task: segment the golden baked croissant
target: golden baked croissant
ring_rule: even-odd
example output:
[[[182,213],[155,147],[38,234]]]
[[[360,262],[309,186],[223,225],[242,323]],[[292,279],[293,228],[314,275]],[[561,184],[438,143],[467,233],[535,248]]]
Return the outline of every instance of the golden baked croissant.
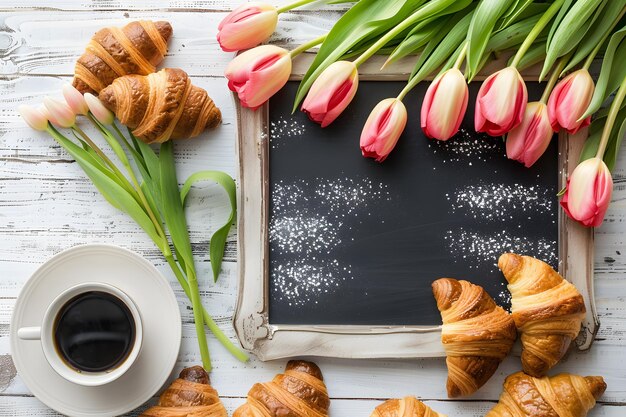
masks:
[[[101,91],[99,97],[106,107],[113,111],[121,123],[132,129],[134,135],[147,143],[162,143],[170,139],[183,139],[197,136],[207,128],[213,128],[221,122],[221,113],[205,90],[193,85],[187,74],[182,69],[165,68],[158,72],[147,75],[129,75],[117,78],[112,84]]]
[[[400,399],[392,399],[388,400],[376,407],[370,417],[447,417],[446,415],[436,412],[422,402],[413,397],[407,397]]]
[[[585,417],[589,410],[593,408],[606,389],[606,384],[602,377],[596,376],[583,377],[578,375],[566,374],[560,374],[553,377],[535,378],[520,371],[507,377],[504,383],[503,391],[496,406],[484,417]]]
[[[516,330],[512,317],[504,310],[495,304],[494,300],[479,286],[470,283],[449,278],[442,278],[432,283],[433,292],[443,320],[441,339],[446,352],[446,362],[448,370],[447,391],[449,397],[467,396],[478,390],[494,373],[500,363],[509,352],[516,338]]]
[[[546,263],[531,257],[507,253],[499,257],[498,265],[509,283],[508,287],[512,297],[512,315],[520,334],[523,349],[521,359],[524,372],[533,376],[542,376],[562,358],[568,349],[571,341],[578,335],[585,312],[585,308],[583,298],[576,288],[562,277]]]
[[[208,375],[202,367],[198,366],[183,369],[178,378],[161,394],[158,405],[150,408],[140,415],[140,417],[227,417],[227,413],[225,408],[219,398],[217,392],[211,387]]]
[[[168,22],[136,21],[128,24],[122,28],[112,27],[101,29],[92,38],[87,46],[85,51],[75,64],[75,76],[72,84],[82,93],[96,93],[112,83],[116,78],[129,74],[139,74],[146,75],[155,71],[155,66],[162,61],[167,51],[167,43],[172,34],[172,27]]]
[[[315,363],[305,361],[294,360],[287,363],[285,373],[276,375],[271,382],[255,384],[248,393],[246,404],[242,405],[234,412],[233,417],[321,417],[328,416],[328,410],[330,402],[321,371]]]

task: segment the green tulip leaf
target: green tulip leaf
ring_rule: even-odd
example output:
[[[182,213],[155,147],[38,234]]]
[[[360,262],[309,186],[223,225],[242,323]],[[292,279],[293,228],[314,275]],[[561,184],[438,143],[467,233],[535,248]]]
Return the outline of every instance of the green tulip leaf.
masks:
[[[574,0],[564,0],[563,4],[553,21],[548,35],[547,45],[551,44],[553,37],[561,22],[569,11]]]
[[[218,183],[226,192],[229,198],[231,207],[231,211],[226,223],[214,232],[210,240],[209,254],[214,280],[216,283],[220,273],[227,238],[230,230],[235,218],[237,208],[236,195],[236,186],[234,181],[230,176],[223,172],[217,171],[202,171],[193,174],[186,181],[181,190],[181,199],[184,204],[189,191],[195,182],[208,180]]]
[[[598,111],[607,98],[617,89],[624,78],[626,78],[626,65],[623,64],[626,62],[626,42],[624,39],[626,36],[626,27],[623,27],[612,35],[607,48],[605,52],[600,73],[591,102],[587,110],[581,119],[593,114]]]
[[[598,44],[608,37],[620,20],[626,7],[626,1],[620,0],[616,1],[609,1],[606,6],[602,10],[596,22],[585,36],[577,47],[575,52],[562,73],[565,73],[572,69],[587,57],[594,49]]]
[[[543,79],[549,72],[558,58],[565,55],[573,50],[583,39],[600,14],[605,5],[607,0],[578,0],[569,10],[560,23],[554,32],[552,37],[548,39],[546,58],[541,72],[540,79]]]
[[[187,272],[194,269],[192,252],[188,229],[178,183],[175,165],[172,141],[167,141],[161,145],[159,156],[160,178],[160,190],[162,209],[162,213],[167,227],[170,233],[171,239],[179,262]]]
[[[471,80],[477,72],[478,67],[482,61],[488,42],[491,37],[497,22],[512,5],[514,0],[481,0],[475,11],[467,33],[468,48],[467,55],[467,67],[468,79]]]
[[[95,161],[89,153],[60,134],[57,130],[53,128],[49,131],[54,138],[76,161],[106,200],[114,207],[126,213],[157,243],[161,241],[154,225],[145,211],[137,202],[135,198],[121,185],[119,181],[110,171],[103,169],[101,165]]]
[[[472,17],[473,10],[459,12],[453,15],[446,26],[442,26],[428,44],[418,59],[410,76],[409,84],[415,85],[424,79],[444,63],[465,39]]]
[[[502,18],[498,27],[498,31],[503,29],[513,24],[523,18],[524,14],[531,5],[533,5],[534,0],[517,0],[515,5],[509,9],[511,10],[505,14]],[[533,10],[532,14],[536,14]]]
[[[385,65],[390,64],[408,55],[415,53],[427,44],[441,26],[446,26],[447,17],[434,19],[432,18],[419,23],[412,29],[409,33],[393,50],[389,56]]]

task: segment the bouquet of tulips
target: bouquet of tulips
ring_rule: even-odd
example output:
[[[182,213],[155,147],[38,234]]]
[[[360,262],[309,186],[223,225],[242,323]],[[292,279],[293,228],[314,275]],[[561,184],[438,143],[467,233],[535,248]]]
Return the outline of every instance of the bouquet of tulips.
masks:
[[[221,185],[228,194],[231,205],[231,214],[227,222],[213,234],[210,244],[210,258],[215,281],[219,275],[226,239],[236,212],[236,188],[233,179],[225,173],[217,171],[201,171],[190,176],[180,190],[176,174],[172,141],[162,144],[158,155],[151,147],[139,140],[128,129],[128,137],[124,135],[114,122],[114,115],[94,96],[88,93],[83,95],[70,84],[66,84],[63,89],[64,100],[45,97],[42,107],[20,106],[19,111],[26,123],[35,130],[45,131],[57,141],[76,161],[107,201],[116,208],[129,214],[150,237],[162,253],[192,305],[198,342],[204,368],[210,371],[211,365],[204,328],[205,323],[220,342],[239,360],[246,361],[248,357],[235,346],[222,332],[201,304],[197,278],[184,210],[186,196],[195,182],[203,180],[211,180]],[[91,124],[107,144],[117,160],[117,165],[88,134],[77,123],[77,115],[84,116],[85,121]],[[72,136],[65,134],[62,129],[69,130]]]
[[[394,148],[406,126],[408,115],[403,101],[410,90],[429,76],[435,76],[423,98],[420,119],[426,137],[446,141],[456,134],[465,115],[469,99],[468,84],[490,60],[503,56],[511,56],[505,67],[485,79],[477,95],[474,118],[476,131],[493,136],[505,136],[507,157],[530,167],[542,156],[556,132],[562,129],[572,134],[591,124],[589,137],[579,165],[569,178],[561,203],[568,216],[586,226],[600,226],[611,198],[612,186],[611,173],[621,141],[626,133],[626,81],[625,0],[479,0],[359,0],[340,18],[328,33],[289,51],[273,45],[259,45],[267,41],[276,28],[279,14],[316,1],[303,0],[278,8],[262,2],[246,3],[232,12],[220,23],[217,39],[224,51],[241,51],[228,66],[225,73],[229,88],[238,94],[242,106],[256,109],[282,88],[289,79],[293,59],[303,52],[319,45],[316,57],[302,80],[295,98],[294,112],[298,107],[323,128],[332,123],[350,104],[358,88],[359,66],[376,54],[388,55],[384,67],[402,58],[415,55],[415,64],[406,86],[398,95],[381,101],[372,111],[365,124],[360,139],[362,155],[382,163]],[[519,71],[533,65],[542,65],[540,80],[548,78],[540,101],[528,102],[527,88]],[[601,71],[596,83],[589,72],[591,64],[603,55]]]

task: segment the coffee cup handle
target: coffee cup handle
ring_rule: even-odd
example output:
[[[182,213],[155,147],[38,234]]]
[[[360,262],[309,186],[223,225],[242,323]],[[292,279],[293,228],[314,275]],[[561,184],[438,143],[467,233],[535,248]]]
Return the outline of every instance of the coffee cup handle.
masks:
[[[41,327],[25,327],[18,329],[17,335],[19,339],[26,340],[40,340],[41,338]]]

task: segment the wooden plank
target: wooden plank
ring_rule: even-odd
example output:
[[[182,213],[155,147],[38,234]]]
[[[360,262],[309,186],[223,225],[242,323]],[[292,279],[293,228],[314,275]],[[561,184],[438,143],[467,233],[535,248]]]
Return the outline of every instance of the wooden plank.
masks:
[[[137,19],[168,20],[173,26],[174,34],[169,44],[169,53],[161,66],[180,67],[193,76],[222,76],[226,65],[235,54],[221,51],[216,40],[217,26],[226,13],[172,13],[161,11],[146,12],[142,11],[60,12],[52,11],[44,13],[0,12],[0,58],[0,76],[11,77],[23,74],[73,75],[74,64],[92,35],[103,26],[120,26]],[[282,17],[271,42],[291,49],[326,32],[341,14],[332,12],[317,14],[287,14]]]
[[[0,417],[55,417],[61,415],[49,409],[34,397],[7,397],[0,397]],[[486,412],[492,408],[495,402],[475,401],[447,401],[424,399],[425,403],[434,410],[451,416],[480,417],[484,416]],[[368,416],[376,406],[380,404],[386,398],[372,399],[347,399],[333,398],[331,402],[330,415],[337,416]],[[590,412],[589,417],[623,417],[623,408],[609,404],[600,403]],[[236,408],[245,402],[245,397],[221,397],[228,412],[232,413]],[[144,406],[127,415],[136,416],[148,406]]]
[[[241,4],[245,4],[248,0],[136,0],[131,2],[122,0],[99,1],[95,0],[57,0],[53,2],[42,0],[24,0],[18,4],[12,3],[5,5],[0,4],[0,11],[12,11],[16,10],[41,11],[57,10],[70,11],[79,11],[84,10],[89,11],[152,10],[183,11],[187,10],[204,13],[229,11]],[[325,11],[330,10],[337,11],[346,10],[351,4],[326,4],[323,0],[297,9],[301,11],[306,10]],[[295,0],[276,0],[269,3],[279,6],[290,4]]]

